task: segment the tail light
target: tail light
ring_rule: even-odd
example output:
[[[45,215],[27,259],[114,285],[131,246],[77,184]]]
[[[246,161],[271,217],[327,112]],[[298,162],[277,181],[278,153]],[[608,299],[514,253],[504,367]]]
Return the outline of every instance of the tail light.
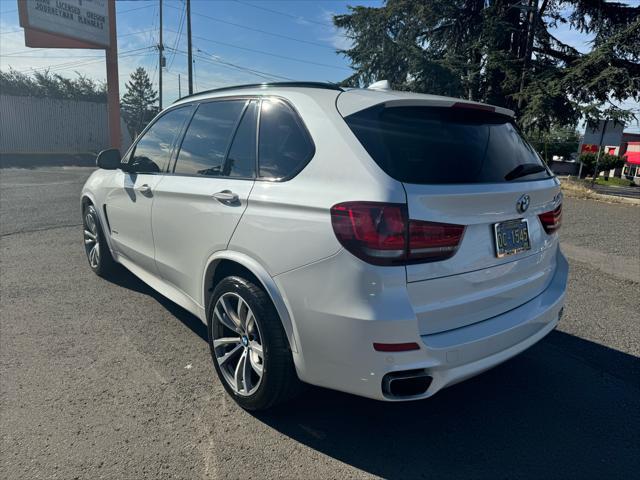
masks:
[[[539,218],[544,229],[547,234],[551,234],[555,232],[560,228],[562,220],[562,203],[556,209],[540,214]]]
[[[410,263],[420,263],[444,260],[454,255],[458,248],[465,226],[432,222],[409,220],[405,204],[380,203],[376,202],[346,202],[338,204],[331,208],[332,225],[337,238],[346,249],[366,262],[378,265],[404,265]]]

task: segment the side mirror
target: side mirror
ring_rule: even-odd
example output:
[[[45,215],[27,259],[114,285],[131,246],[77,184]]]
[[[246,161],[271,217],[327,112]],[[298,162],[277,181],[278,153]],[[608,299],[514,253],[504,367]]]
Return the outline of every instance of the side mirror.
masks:
[[[100,152],[97,157],[96,161],[96,165],[100,168],[104,169],[111,170],[117,169],[121,167],[121,155],[119,149],[107,149]]]

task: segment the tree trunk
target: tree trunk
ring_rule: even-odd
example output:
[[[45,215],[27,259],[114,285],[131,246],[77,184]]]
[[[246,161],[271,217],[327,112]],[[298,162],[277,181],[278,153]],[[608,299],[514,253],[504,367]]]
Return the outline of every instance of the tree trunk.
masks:
[[[520,94],[518,98],[518,111],[522,109],[523,98],[522,94],[524,90],[527,75],[533,51],[533,45],[537,26],[538,12],[538,0],[529,0],[529,11],[527,15],[527,29],[526,44],[523,58],[523,62],[519,92]]]

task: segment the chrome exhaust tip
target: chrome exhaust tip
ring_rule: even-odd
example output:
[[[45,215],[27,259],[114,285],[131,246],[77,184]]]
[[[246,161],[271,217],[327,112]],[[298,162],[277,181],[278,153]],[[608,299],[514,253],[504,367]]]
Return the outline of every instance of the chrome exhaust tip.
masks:
[[[411,370],[388,373],[383,377],[382,384],[383,395],[392,398],[406,398],[418,396],[424,394],[428,389],[432,381],[432,377],[422,368],[417,370]]]

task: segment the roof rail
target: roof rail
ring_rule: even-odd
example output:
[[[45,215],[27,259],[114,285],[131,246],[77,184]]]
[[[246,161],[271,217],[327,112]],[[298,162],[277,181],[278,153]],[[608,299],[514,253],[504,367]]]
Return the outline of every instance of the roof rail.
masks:
[[[224,91],[250,88],[265,87],[292,87],[313,88],[343,91],[342,87],[335,83],[323,82],[300,81],[300,82],[293,81],[291,82],[269,82],[254,84],[247,84],[234,86],[224,87],[197,92],[180,98],[173,102],[174,103],[198,95],[213,93]]]

